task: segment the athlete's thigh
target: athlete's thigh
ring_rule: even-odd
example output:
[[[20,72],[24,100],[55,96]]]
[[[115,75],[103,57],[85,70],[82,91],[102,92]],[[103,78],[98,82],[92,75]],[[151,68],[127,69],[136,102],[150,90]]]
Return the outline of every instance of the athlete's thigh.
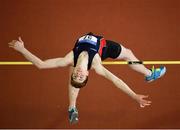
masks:
[[[117,58],[118,59],[122,59],[126,58],[129,54],[129,50],[128,52],[129,49],[128,49],[121,44],[120,47],[121,45],[121,52]]]
[[[107,48],[105,52],[105,57],[114,59],[118,59],[116,58],[120,55],[121,51],[121,44],[117,42],[110,40],[106,40],[106,43],[107,47],[106,45]]]

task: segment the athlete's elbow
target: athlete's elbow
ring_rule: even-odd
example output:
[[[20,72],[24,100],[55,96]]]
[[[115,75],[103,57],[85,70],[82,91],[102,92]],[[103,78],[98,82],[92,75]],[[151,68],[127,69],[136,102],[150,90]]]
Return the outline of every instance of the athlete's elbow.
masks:
[[[41,70],[41,69],[45,69],[45,67],[41,66],[37,66],[37,68]]]
[[[44,63],[42,63],[35,66],[39,69],[45,69],[49,67]]]

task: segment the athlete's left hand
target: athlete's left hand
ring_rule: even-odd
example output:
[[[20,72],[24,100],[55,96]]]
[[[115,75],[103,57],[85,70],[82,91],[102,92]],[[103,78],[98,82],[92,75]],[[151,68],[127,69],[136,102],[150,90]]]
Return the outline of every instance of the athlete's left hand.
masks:
[[[145,98],[149,98],[148,97],[147,95],[143,95],[137,94],[136,101],[137,99],[137,101],[140,105],[140,107],[145,108],[143,107],[151,105],[152,102],[148,100],[143,99]]]

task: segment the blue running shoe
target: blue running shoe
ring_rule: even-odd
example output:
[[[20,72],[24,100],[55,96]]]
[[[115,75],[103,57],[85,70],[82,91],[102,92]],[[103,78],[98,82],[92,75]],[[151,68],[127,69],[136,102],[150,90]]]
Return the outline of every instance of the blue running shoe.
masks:
[[[76,124],[78,121],[78,112],[77,108],[73,107],[75,108],[72,108],[68,110],[69,116],[69,120],[71,124]]]
[[[162,66],[159,67],[161,68],[156,68],[155,70],[154,65],[151,70],[152,73],[151,76],[147,76],[146,79],[147,82],[151,82],[163,76],[166,72],[166,67]]]

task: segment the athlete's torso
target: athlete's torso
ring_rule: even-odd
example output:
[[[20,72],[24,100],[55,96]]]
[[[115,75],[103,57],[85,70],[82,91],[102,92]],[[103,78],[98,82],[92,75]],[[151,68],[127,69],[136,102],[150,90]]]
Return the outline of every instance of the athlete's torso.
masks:
[[[78,58],[78,56],[79,56],[81,52],[86,51],[87,51],[89,57],[88,60],[88,71],[91,67],[92,61],[95,55],[98,53],[100,56],[101,58],[103,49],[106,45],[106,42],[104,38],[101,36],[94,35],[93,33],[89,33],[81,37],[77,40],[75,45],[73,49],[74,55],[74,66],[76,66]]]

